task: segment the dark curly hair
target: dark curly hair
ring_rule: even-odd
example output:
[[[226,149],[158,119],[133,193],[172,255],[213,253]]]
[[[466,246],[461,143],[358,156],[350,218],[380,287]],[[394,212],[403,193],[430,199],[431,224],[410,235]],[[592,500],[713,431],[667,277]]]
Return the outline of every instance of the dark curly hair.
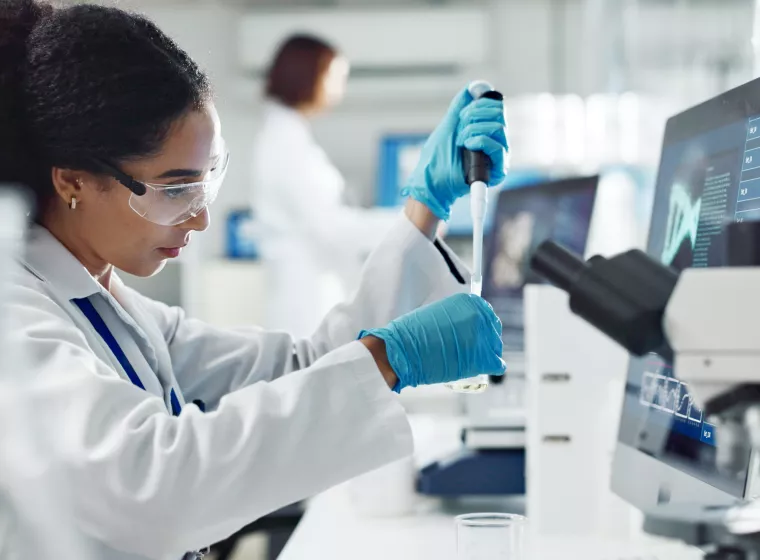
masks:
[[[50,175],[53,167],[99,172],[95,159],[117,163],[155,154],[173,122],[188,110],[201,108],[212,96],[209,80],[192,59],[150,21],[141,16],[110,7],[83,4],[61,9],[33,0],[0,0],[0,181],[24,184],[33,189],[41,213],[55,194]]]

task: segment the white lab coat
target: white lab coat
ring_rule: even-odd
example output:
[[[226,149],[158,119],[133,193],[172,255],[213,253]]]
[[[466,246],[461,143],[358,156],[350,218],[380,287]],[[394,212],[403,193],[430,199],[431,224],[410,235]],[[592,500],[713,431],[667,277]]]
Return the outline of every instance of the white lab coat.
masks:
[[[270,100],[265,106],[262,125],[255,141],[252,158],[252,200],[257,219],[262,226],[261,251],[266,264],[268,299],[265,327],[284,330],[298,337],[310,336],[326,312],[334,305],[345,298],[347,291],[353,288],[361,261],[382,238],[392,225],[398,211],[386,209],[366,209],[347,206],[343,201],[344,179],[315,140],[307,120],[299,112]]]
[[[467,277],[459,260],[447,265],[442,252],[401,215],[391,231],[367,261],[359,289],[351,301],[332,310],[311,339],[295,340],[288,335],[259,329],[223,330],[185,316],[183,311],[143,297],[114,277],[111,294],[92,278],[80,262],[45,229],[34,229],[23,266],[15,275],[9,299],[1,304],[12,326],[11,343],[29,355],[34,407],[41,427],[58,441],[72,493],[72,518],[84,537],[94,545],[97,560],[178,559],[183,553],[219,541],[260,516],[411,453],[413,444],[404,411],[384,382],[368,350],[355,339],[361,329],[383,325],[400,314],[463,289],[452,269]],[[85,297],[97,308],[147,389],[138,389],[82,312],[70,300]],[[178,418],[170,414],[169,394],[173,388],[184,408]],[[203,400],[209,409],[204,413],[190,401]]]

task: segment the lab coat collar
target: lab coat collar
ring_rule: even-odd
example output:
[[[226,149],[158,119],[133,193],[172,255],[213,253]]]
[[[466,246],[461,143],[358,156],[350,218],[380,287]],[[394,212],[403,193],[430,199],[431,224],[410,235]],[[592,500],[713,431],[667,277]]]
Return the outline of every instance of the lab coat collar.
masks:
[[[278,101],[269,98],[266,102],[265,109],[266,113],[280,119],[284,120],[300,127],[306,130],[310,130],[310,124],[308,119],[300,112]]]
[[[23,261],[25,266],[43,280],[54,286],[56,290],[67,300],[85,298],[103,291],[101,285],[95,280],[82,263],[45,228],[38,225],[31,228],[27,241],[25,255]]]

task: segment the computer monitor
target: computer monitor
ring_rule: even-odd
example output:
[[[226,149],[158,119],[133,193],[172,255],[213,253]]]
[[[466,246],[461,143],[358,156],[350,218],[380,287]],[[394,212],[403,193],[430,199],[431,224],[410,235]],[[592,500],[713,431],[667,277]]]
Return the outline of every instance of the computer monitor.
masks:
[[[647,248],[649,254],[676,268],[718,266],[724,265],[724,223],[734,220],[760,219],[760,81],[756,80],[717,97],[673,117],[667,122],[658,174]],[[715,510],[715,506],[728,505],[751,493],[756,478],[748,475],[752,456],[742,457],[740,468],[728,472],[716,466],[716,456],[721,450],[714,426],[707,422],[700,408],[691,401],[688,385],[680,382],[671,365],[655,355],[630,360],[613,469],[612,490],[638,508],[652,515],[699,516],[699,511]]]
[[[487,203],[484,224],[484,232],[490,232],[493,224],[498,198],[501,192],[539,184],[551,180],[551,176],[546,170],[532,169],[510,169],[504,183],[497,188],[490,188],[487,192]],[[456,200],[452,206],[447,226],[448,235],[455,236],[471,236],[473,231],[470,194],[468,194]]]
[[[484,274],[483,297],[489,301],[502,321],[505,354],[522,353],[524,349],[523,310],[523,289],[526,284],[544,282],[529,269],[530,256],[542,241],[550,239],[560,243],[579,254],[583,254],[586,246],[599,177],[591,176],[552,181],[516,189],[502,191],[499,195],[493,225],[488,240]]]

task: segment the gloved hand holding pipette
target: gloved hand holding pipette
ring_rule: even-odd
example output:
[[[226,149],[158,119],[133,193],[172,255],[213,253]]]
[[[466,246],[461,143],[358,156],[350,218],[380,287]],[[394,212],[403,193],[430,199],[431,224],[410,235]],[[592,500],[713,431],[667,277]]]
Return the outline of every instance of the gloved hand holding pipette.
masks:
[[[480,92],[473,86],[484,82],[476,82],[458,94],[452,102],[446,116],[425,143],[418,164],[406,183],[403,193],[427,205],[438,218],[448,220],[452,203],[458,198],[470,192],[470,186],[466,179],[463,167],[463,149],[485,153],[490,160],[490,176],[487,182],[488,187],[500,185],[505,180],[509,159],[509,149],[503,101],[482,97],[476,100],[470,89]]]

